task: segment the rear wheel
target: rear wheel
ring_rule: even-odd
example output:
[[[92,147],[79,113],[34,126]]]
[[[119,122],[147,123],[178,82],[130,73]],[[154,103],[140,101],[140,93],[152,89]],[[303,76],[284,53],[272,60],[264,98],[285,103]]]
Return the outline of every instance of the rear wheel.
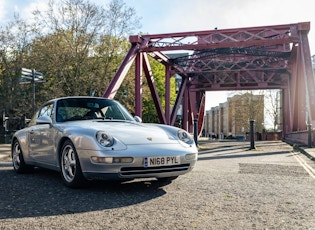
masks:
[[[70,140],[67,140],[63,145],[61,152],[60,163],[61,161],[61,174],[64,184],[69,187],[75,188],[80,187],[84,185],[86,181],[82,173],[82,172],[78,156],[76,150],[74,146]]]
[[[20,144],[18,140],[16,140],[13,142],[12,151],[12,162],[14,170],[18,173],[22,173],[29,172],[32,168],[32,166],[26,165],[21,148]]]

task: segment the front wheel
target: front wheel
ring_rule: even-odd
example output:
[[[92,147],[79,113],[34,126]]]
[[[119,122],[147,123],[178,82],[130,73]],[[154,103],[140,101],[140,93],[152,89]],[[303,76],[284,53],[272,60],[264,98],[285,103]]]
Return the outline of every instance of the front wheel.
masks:
[[[78,156],[76,150],[74,146],[70,140],[67,140],[63,145],[61,152],[60,162],[61,168],[61,174],[64,184],[69,187],[75,188],[83,186],[85,182],[85,179],[82,173],[82,172]]]
[[[24,160],[23,155],[20,144],[18,140],[16,140],[13,142],[12,149],[12,162],[14,170],[18,173],[23,173],[31,171],[32,167],[26,164]]]

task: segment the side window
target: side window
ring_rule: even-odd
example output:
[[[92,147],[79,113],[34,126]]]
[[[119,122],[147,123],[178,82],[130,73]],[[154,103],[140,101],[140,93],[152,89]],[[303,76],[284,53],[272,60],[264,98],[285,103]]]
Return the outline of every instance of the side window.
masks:
[[[28,122],[28,126],[32,126],[36,124],[36,120],[38,116],[39,112],[38,114],[38,110],[33,116],[29,123]]]
[[[52,120],[53,118],[53,103],[51,104],[49,104],[41,108],[40,112],[39,113],[38,117],[43,116],[47,116],[51,117]]]

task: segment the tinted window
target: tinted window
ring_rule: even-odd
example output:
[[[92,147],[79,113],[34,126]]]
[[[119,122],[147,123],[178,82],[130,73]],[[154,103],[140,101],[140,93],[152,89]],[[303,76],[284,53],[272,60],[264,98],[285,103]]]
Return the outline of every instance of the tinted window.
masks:
[[[57,122],[75,120],[98,119],[105,119],[128,120],[133,120],[132,116],[130,115],[124,107],[117,102],[112,100],[99,98],[70,98],[66,99],[62,99],[58,101],[57,106]]]

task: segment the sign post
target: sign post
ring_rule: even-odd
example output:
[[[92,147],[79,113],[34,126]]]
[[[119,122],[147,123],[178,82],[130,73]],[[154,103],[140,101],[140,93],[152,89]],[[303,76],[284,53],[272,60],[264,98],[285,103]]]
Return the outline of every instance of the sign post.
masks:
[[[32,104],[32,114],[36,113],[35,112],[35,84],[45,82],[43,74],[40,72],[35,71],[35,69],[30,69],[22,68],[21,73],[22,74],[20,78],[20,84],[32,84],[32,93],[33,97]]]

